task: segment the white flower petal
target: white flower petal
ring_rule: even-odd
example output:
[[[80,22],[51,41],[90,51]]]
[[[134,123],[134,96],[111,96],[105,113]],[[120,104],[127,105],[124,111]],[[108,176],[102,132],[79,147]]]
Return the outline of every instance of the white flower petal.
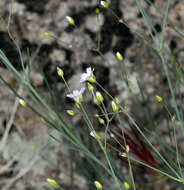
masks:
[[[72,98],[73,98],[73,94],[68,94],[65,96]]]
[[[82,73],[82,74],[80,78],[80,83],[87,81],[93,76],[93,70],[95,70],[90,68],[92,67],[88,67],[86,70],[86,73]]]
[[[74,90],[73,93],[65,95],[68,96],[66,97],[72,98],[77,101],[79,101],[79,98],[83,99],[82,98],[82,94],[84,93],[85,89],[83,86],[80,90]]]

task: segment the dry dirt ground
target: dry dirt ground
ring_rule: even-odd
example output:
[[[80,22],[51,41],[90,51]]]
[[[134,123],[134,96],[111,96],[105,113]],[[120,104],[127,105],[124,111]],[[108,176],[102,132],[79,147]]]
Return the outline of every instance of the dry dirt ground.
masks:
[[[14,0],[11,5],[11,0],[0,0],[0,48],[18,70],[21,70],[21,66],[17,51],[9,37],[6,29],[9,13],[12,6],[11,32],[22,50],[25,60],[28,47],[31,55],[38,52],[31,66],[31,77],[32,83],[47,94],[47,89],[43,77],[39,72],[39,66],[40,64],[52,88],[55,84],[59,90],[62,99],[66,104],[66,108],[71,108],[72,104],[66,97],[67,92],[63,83],[56,73],[56,67],[58,66],[63,68],[67,82],[73,90],[80,87],[78,80],[81,74],[89,66],[95,68],[95,74],[100,84],[111,93],[112,96],[116,96],[127,105],[140,125],[148,125],[144,113],[140,111],[138,106],[133,103],[133,95],[129,93],[127,88],[122,82],[120,69],[115,56],[116,51],[121,52],[125,58],[124,65],[131,78],[133,94],[137,95],[141,92],[137,86],[136,78],[138,78],[145,93],[146,101],[141,102],[143,105],[150,104],[153,118],[161,128],[164,136],[164,126],[161,116],[162,108],[157,104],[155,104],[155,94],[161,94],[168,95],[168,87],[166,77],[162,72],[160,60],[146,44],[125,26],[117,22],[110,11],[104,9],[99,15],[99,23],[95,11],[99,6],[99,0],[44,0],[40,1],[32,0]],[[65,147],[51,139],[47,134],[52,134],[60,138],[58,133],[51,129],[47,128],[43,122],[28,109],[19,106],[18,101],[10,91],[0,82],[0,137],[1,141],[10,122],[11,128],[2,150],[0,148],[0,189],[5,190],[13,189],[18,190],[33,190],[49,189],[46,178],[51,177],[57,179],[65,189],[78,189],[82,190],[88,188],[88,183],[82,175],[78,172],[73,172],[73,163],[72,159],[67,159],[72,157],[72,153]],[[142,16],[136,5],[135,0],[112,0],[110,6],[113,11],[130,25],[132,29],[137,30],[149,37],[150,31],[146,25]],[[177,56],[179,61],[183,64],[183,53],[184,41],[171,29],[167,28],[165,39],[165,44],[170,46],[172,50]],[[184,29],[184,2],[172,0],[169,16],[181,29]],[[153,35],[161,35],[162,17],[156,10],[145,1],[141,1],[142,5],[151,17],[157,33]],[[14,89],[20,90],[22,95],[26,96],[25,92],[21,90],[13,75],[0,62],[0,75],[11,84]],[[159,189],[166,190],[174,189],[171,184],[164,182],[148,188],[155,190]],[[65,18],[68,15],[72,16],[76,23],[77,27],[70,26]],[[154,0],[154,4],[162,9],[166,7],[166,2],[162,0]],[[97,47],[99,32],[101,36],[100,43],[101,56],[93,50]],[[85,102],[92,105],[90,112],[96,113],[90,97],[86,96]],[[44,36],[44,32],[49,32],[57,38],[48,38]],[[80,124],[80,117],[77,116],[73,119],[76,124]],[[60,105],[61,115],[64,111]]]

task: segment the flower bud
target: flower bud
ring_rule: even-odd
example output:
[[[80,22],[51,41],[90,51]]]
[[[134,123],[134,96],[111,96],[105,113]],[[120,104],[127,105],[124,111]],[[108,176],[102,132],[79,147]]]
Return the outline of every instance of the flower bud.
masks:
[[[105,123],[104,119],[103,119],[99,117],[98,116],[98,120],[100,124],[104,125]]]
[[[113,100],[111,106],[112,104],[112,110],[116,113],[118,113],[118,109],[119,111],[118,107],[114,101]]]
[[[129,153],[130,149],[129,145],[126,145],[126,152]]]
[[[97,97],[96,99],[95,96],[93,100],[96,105],[99,105],[100,103],[97,99]]]
[[[50,186],[56,186],[57,184],[57,183],[54,179],[48,178],[47,177],[47,182],[48,182]]]
[[[103,6],[104,8],[108,8],[109,7],[109,3],[105,1],[101,1],[100,3],[102,7]]]
[[[115,135],[112,133],[110,133],[110,137],[113,138],[115,138]]]
[[[173,123],[176,119],[175,116],[172,116],[171,120],[172,120]]]
[[[91,131],[90,134],[91,136],[98,140],[101,140],[102,139],[101,135],[96,133],[95,131]]]
[[[92,83],[95,83],[96,82],[96,78],[95,75],[91,75],[93,76],[88,80]]]
[[[118,61],[123,61],[124,59],[121,53],[120,52],[116,52],[116,57]]]
[[[130,189],[130,185],[126,182],[123,183],[123,184],[126,190],[129,190]]]
[[[163,100],[163,98],[162,97],[157,95],[156,98],[158,102],[162,102]]]
[[[124,157],[125,159],[127,156],[128,155],[124,152],[119,154],[121,155],[120,156]]]
[[[74,25],[75,25],[75,22],[73,18],[69,16],[66,16],[66,18],[69,24]]]
[[[102,184],[100,182],[96,181],[94,183],[96,187],[98,190],[102,190],[103,188]]]
[[[97,14],[101,12],[100,11],[99,8],[96,8],[95,11]]]
[[[47,37],[51,37],[52,36],[51,33],[47,32],[46,32],[43,34]]]
[[[97,100],[101,103],[105,100],[104,99],[101,93],[100,92],[96,92],[96,96]]]
[[[120,104],[121,103],[119,99],[117,98],[115,98],[115,100],[116,104]]]
[[[27,105],[27,104],[23,99],[19,99],[19,104],[20,102],[21,106],[26,107]]]
[[[88,87],[89,91],[93,92],[94,88],[88,81]]]
[[[57,67],[57,72],[58,76],[62,77],[63,79],[64,74],[63,70],[61,68]]]
[[[41,122],[46,123],[45,119],[42,117],[40,117]]]
[[[74,114],[76,113],[72,110],[67,110],[67,113],[72,116],[76,115]]]

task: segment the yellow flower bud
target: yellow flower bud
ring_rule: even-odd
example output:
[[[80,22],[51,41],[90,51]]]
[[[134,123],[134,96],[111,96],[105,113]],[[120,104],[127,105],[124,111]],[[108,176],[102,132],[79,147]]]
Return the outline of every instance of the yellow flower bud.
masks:
[[[48,182],[50,186],[56,186],[57,184],[57,183],[54,179],[48,178],[47,177],[47,182]]]
[[[97,7],[95,10],[95,11],[97,14],[101,12],[100,11]]]
[[[75,22],[73,18],[69,16],[66,16],[66,18],[69,24],[74,25],[75,25]]]
[[[63,79],[64,74],[63,70],[61,68],[57,67],[57,72],[58,76],[62,77]]]
[[[175,116],[172,116],[171,120],[172,120],[173,123],[176,119]]]
[[[116,104],[120,104],[121,103],[119,99],[117,98],[115,98],[115,100]]]
[[[67,113],[72,116],[76,115],[74,114],[76,113],[72,110],[67,110]]]
[[[126,190],[129,190],[130,189],[130,185],[126,182],[123,183],[123,184]]]
[[[102,184],[100,182],[96,181],[94,183],[96,187],[98,190],[102,190],[103,188]]]
[[[47,32],[46,32],[43,34],[47,37],[51,37],[51,33]]]
[[[103,119],[99,117],[98,116],[98,120],[100,124],[104,125],[105,123],[104,119]]]
[[[42,117],[39,119],[44,123],[46,123],[45,119]]]
[[[101,103],[105,100],[104,99],[101,93],[100,92],[96,92],[96,96],[97,100]]]
[[[163,100],[164,99],[160,96],[156,95],[156,98],[158,102],[162,102]]]

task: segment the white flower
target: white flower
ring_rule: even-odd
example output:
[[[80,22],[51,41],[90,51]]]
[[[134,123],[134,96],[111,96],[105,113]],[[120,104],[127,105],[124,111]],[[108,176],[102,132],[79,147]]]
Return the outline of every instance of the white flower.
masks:
[[[85,89],[83,86],[80,90],[74,90],[73,93],[69,94],[67,94],[67,97],[73,98],[76,102],[76,103],[81,104],[82,100],[82,94],[84,93]]]
[[[90,67],[89,66],[86,70],[86,73],[82,73],[81,77],[80,78],[80,83],[87,81],[95,82],[96,80],[95,76],[93,74],[94,69],[93,69]]]

